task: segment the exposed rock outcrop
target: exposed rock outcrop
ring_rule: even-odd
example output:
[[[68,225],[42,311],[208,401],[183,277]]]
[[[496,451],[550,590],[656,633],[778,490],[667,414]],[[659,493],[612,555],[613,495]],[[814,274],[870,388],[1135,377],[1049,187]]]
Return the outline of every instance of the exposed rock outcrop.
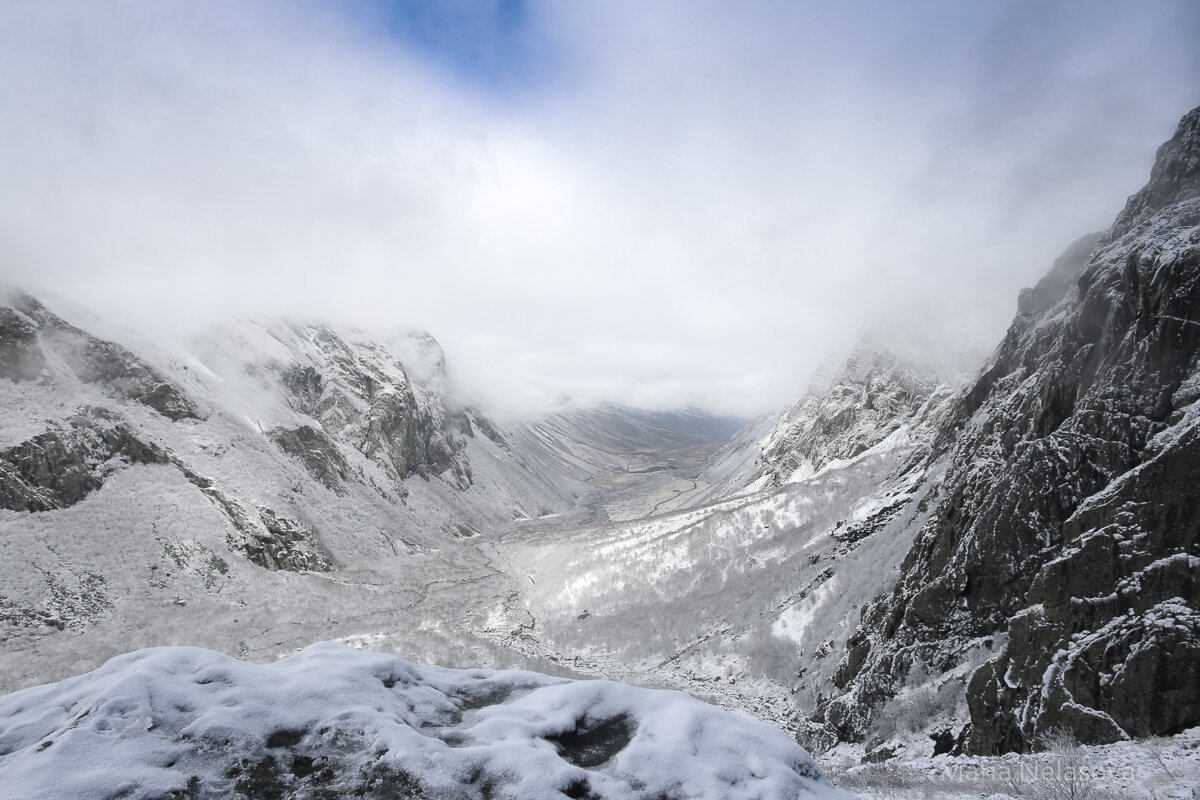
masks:
[[[404,365],[391,351],[367,339],[349,341],[346,335],[324,325],[290,326],[279,332],[280,339],[291,346],[296,361],[279,369],[279,379],[294,410],[314,419],[328,438],[350,445],[381,465],[398,484],[412,475],[425,477],[444,474],[460,490],[471,485],[471,470],[463,452],[460,420],[446,408],[444,395],[434,387],[428,389],[411,381]],[[272,439],[289,453],[296,456],[295,436],[273,433]],[[326,454],[320,457],[338,472],[337,465],[329,461],[327,448],[318,448]],[[439,359],[430,368],[440,370],[444,364]],[[326,467],[318,467],[323,474],[330,474]],[[314,430],[306,438],[313,439]]]
[[[814,385],[805,396],[788,409],[769,435],[758,468],[758,474],[767,476],[769,486],[777,486],[812,474],[835,460],[854,458],[901,429],[928,417],[933,406],[947,399],[936,377],[922,371],[885,347],[860,342],[828,385]]]
[[[37,326],[33,321],[13,308],[0,306],[0,377],[8,378],[12,380],[32,380],[38,377],[45,367],[45,357],[38,343]]]
[[[988,368],[959,401],[941,441],[948,467],[934,512],[904,561],[895,591],[870,605],[842,660],[838,681],[844,692],[821,710],[846,738],[863,736],[873,709],[915,669],[951,670],[970,646],[991,642],[997,653],[970,677],[966,691],[972,721],[959,743],[979,753],[1028,749],[1051,727],[1065,726],[1086,741],[1110,741],[1130,735],[1166,734],[1200,722],[1199,555],[1196,537],[1200,484],[1196,479],[1200,358],[1200,113],[1200,108],[1186,115],[1174,138],[1160,149],[1150,183],[1129,201],[1113,228],[1092,247],[1080,242],[1036,289],[1024,295],[1017,316]]]
[[[189,398],[162,374],[123,346],[96,337],[68,323],[48,310],[36,299],[22,292],[11,292],[0,309],[0,376],[16,380],[33,380],[41,375],[46,366],[46,351],[52,352],[82,383],[100,385],[109,396],[142,404],[174,421],[199,418],[199,413]]]
[[[0,507],[16,511],[41,512],[73,505],[101,486],[110,474],[128,464],[159,464],[168,462],[167,456],[159,447],[141,440],[114,415],[100,408],[84,408],[61,424],[54,425],[45,432],[0,452]]]
[[[293,429],[278,427],[271,430],[268,436],[280,449],[300,462],[312,477],[331,490],[340,494],[345,492],[344,485],[349,476],[349,466],[334,442],[320,429],[305,425]]]
[[[311,529],[299,522],[281,517],[270,508],[261,507],[251,512],[239,501],[231,497],[212,480],[196,472],[177,458],[170,461],[225,515],[231,526],[226,538],[228,547],[264,569],[297,572],[314,571],[318,572],[331,571],[334,567],[333,561],[322,551],[318,537]]]

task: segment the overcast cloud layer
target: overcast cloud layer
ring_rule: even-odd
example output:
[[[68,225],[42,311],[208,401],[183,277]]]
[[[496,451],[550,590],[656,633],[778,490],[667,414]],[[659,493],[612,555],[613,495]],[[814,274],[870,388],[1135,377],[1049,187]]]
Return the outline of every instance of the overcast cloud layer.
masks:
[[[922,321],[921,338],[972,347],[999,341],[1021,286],[1033,284],[1066,244],[1106,225],[1147,176],[1155,148],[1200,97],[1200,4],[1180,2],[594,2],[450,2],[439,6],[378,2],[7,2],[0,6],[0,279],[55,292],[135,329],[180,331],[229,316],[325,317],[377,328],[425,327],[444,343],[458,384],[502,410],[545,408],[570,397],[758,413],[790,399],[823,354],[876,318]]]

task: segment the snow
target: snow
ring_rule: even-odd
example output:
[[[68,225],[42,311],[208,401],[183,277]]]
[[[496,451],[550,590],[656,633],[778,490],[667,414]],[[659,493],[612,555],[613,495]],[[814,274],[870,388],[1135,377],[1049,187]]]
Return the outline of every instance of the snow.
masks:
[[[836,594],[844,590],[836,575],[819,586],[809,595],[797,603],[783,610],[770,629],[773,634],[793,641],[799,644],[805,640],[805,635],[819,612]]]
[[[402,789],[423,797],[561,798],[568,789],[595,797],[848,798],[828,783],[811,757],[784,733],[765,724],[725,713],[679,692],[643,689],[606,681],[575,681],[522,671],[457,670],[419,666],[392,656],[364,653],[337,644],[321,642],[272,665],[251,665],[198,647],[154,648],[119,656],[92,673],[0,697],[0,799],[126,797],[226,797],[251,787],[309,796],[318,789],[331,795],[390,796]]]
[[[943,755],[877,764],[858,764],[861,754],[847,747],[840,755],[845,764],[836,764],[829,769],[832,781],[861,798],[887,798],[891,800],[975,800],[979,798],[1127,798],[1131,800],[1193,800],[1193,790],[1200,785],[1200,728],[1193,728],[1168,738],[1153,738],[1096,746],[1076,746],[1069,743],[1056,743],[1046,752],[992,756],[957,756]]]

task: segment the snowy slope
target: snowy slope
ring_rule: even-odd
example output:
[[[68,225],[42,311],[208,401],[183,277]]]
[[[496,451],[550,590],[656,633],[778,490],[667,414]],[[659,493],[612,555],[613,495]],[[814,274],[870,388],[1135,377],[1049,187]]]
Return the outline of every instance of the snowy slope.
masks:
[[[837,739],[860,742],[871,759],[963,749],[978,752],[1029,750],[1058,725],[1093,743],[1172,733],[1197,722],[1197,619],[1197,374],[1200,364],[1196,242],[1200,115],[1196,110],[1163,149],[1148,187],[1133,197],[1112,231],[1073,244],[1038,287],[1022,293],[1011,332],[976,379],[958,390],[942,388],[900,359],[860,348],[834,376],[769,423],[757,422],[715,455],[704,473],[711,485],[688,499],[688,510],[579,529],[503,535],[495,544],[522,597],[482,633],[587,672],[681,687],[770,718],[816,745]]]
[[[510,434],[516,449],[539,473],[583,482],[587,489],[578,497],[589,510],[585,520],[630,520],[687,505],[710,487],[703,473],[712,453],[745,425],[745,420],[718,416],[695,410],[675,411],[648,411],[614,405],[568,409],[513,424]],[[566,484],[564,491],[578,488]]]
[[[484,553],[454,543],[519,519],[566,510],[574,502],[517,457],[505,436],[476,411],[448,404],[437,344],[421,335],[389,348],[353,329],[286,323],[230,326],[195,342],[129,347],[86,333],[26,295],[11,291],[0,309],[0,438],[0,690],[93,668],[110,656],[141,646],[188,643],[267,660],[319,639],[398,631],[404,651],[416,656],[497,658],[486,643],[462,641],[456,616],[471,613],[473,602],[451,604],[430,580],[473,581],[503,597]],[[397,351],[415,364],[411,378]]]
[[[732,499],[638,519],[568,528],[517,530],[492,539],[497,564],[507,567],[518,596],[479,633],[505,645],[586,673],[684,689],[729,707],[748,711],[791,730],[813,746],[828,746],[828,734],[805,719],[820,698],[832,692],[836,655],[857,623],[862,602],[891,587],[900,561],[925,513],[920,504],[934,478],[923,466],[930,429],[902,427],[852,457],[830,461],[819,472],[770,490],[742,493]]]
[[[548,798],[839,798],[850,796],[831,787],[808,754],[782,733],[761,723],[727,714],[679,693],[647,690],[604,681],[570,681],[527,672],[459,671],[419,666],[393,657],[361,653],[338,645],[320,644],[272,665],[255,666],[197,648],[157,648],[119,656],[92,673],[0,698],[0,799],[92,800],[100,797],[151,798],[297,797]]]
[[[848,746],[868,760],[1032,749],[1060,725],[1093,743],[1175,733],[1197,722],[1200,410],[1200,114],[1197,109],[1161,151],[1152,177],[1107,234],[1077,242],[1038,286],[1022,294],[1010,333],[975,380],[956,390],[887,349],[863,348],[779,416],[750,425],[719,451],[712,420],[689,414],[658,416],[617,408],[567,412],[505,429],[450,399],[440,347],[425,334],[381,340],[350,328],[292,323],[234,325],[185,346],[127,346],[88,333],[19,294],[0,308],[0,687],[11,689],[92,669],[107,657],[146,645],[193,644],[268,663],[321,639],[458,666],[520,666],[678,688],[779,724],[813,747]]]

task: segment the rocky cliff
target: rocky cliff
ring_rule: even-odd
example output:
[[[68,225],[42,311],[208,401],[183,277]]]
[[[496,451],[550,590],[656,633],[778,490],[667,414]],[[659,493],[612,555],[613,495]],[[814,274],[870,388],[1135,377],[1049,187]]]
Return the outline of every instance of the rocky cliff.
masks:
[[[270,335],[286,350],[286,356],[263,363],[251,361],[242,366],[247,372],[258,372],[268,385],[276,380],[292,411],[312,419],[315,425],[273,427],[270,436],[278,445],[317,471],[325,483],[344,473],[330,439],[353,448],[379,464],[397,490],[403,494],[403,481],[410,476],[443,476],[457,488],[466,490],[471,484],[470,466],[464,454],[465,442],[461,430],[471,431],[466,411],[449,412],[444,392],[444,357],[435,341],[423,334],[424,346],[436,348],[435,373],[428,378],[438,380],[438,386],[426,388],[412,380],[400,358],[385,346],[355,331],[340,332],[327,325],[282,324],[270,327]]]
[[[902,353],[874,331],[868,331],[859,337],[848,354],[819,368],[804,394],[777,414],[760,417],[742,429],[707,460],[701,475],[707,486],[687,503],[694,507],[733,496],[777,488],[809,478],[834,465],[843,464],[890,440],[902,440],[927,455],[962,376],[956,369],[943,373]]]
[[[123,346],[94,336],[68,323],[51,312],[36,299],[20,291],[8,290],[0,308],[0,376],[17,382],[47,379],[70,383],[75,381],[100,387],[110,398],[137,402],[174,421],[198,418],[198,413],[192,401],[160,372]]]
[[[1200,112],[1199,108],[1184,117],[1174,137],[1159,150],[1149,184],[1132,197],[1110,231],[1075,245],[1037,288],[1023,293],[1016,318],[985,371],[957,400],[932,456],[946,465],[930,519],[917,534],[894,590],[870,604],[838,667],[839,695],[818,713],[847,738],[863,737],[886,700],[917,674],[935,674],[965,693],[971,721],[956,733],[958,746],[982,753],[1030,749],[1052,728],[1065,727],[1083,740],[1097,742],[1174,732],[1200,723],[1200,485],[1198,475],[1200,400]]]
[[[396,595],[415,605],[430,592],[409,590],[429,577],[414,560],[434,560],[457,539],[524,518],[566,509],[571,500],[514,456],[502,432],[476,411],[451,401],[440,346],[425,333],[388,341],[347,327],[290,323],[229,325],[188,342],[121,342],[89,332],[25,293],[9,289],[0,300],[0,579],[0,690],[68,673],[141,643],[189,641],[247,655],[275,652],[281,642],[351,634],[365,606],[398,616]],[[484,554],[449,555],[448,574],[486,575]],[[333,608],[359,608],[355,614],[334,614]]]
[[[763,450],[758,470],[767,480],[767,485],[776,486],[811,475],[833,461],[853,458],[921,418],[929,400],[940,400],[938,377],[924,372],[884,346],[863,341],[856,346],[833,379],[825,385],[815,384],[806,395],[786,410],[762,446]]]

